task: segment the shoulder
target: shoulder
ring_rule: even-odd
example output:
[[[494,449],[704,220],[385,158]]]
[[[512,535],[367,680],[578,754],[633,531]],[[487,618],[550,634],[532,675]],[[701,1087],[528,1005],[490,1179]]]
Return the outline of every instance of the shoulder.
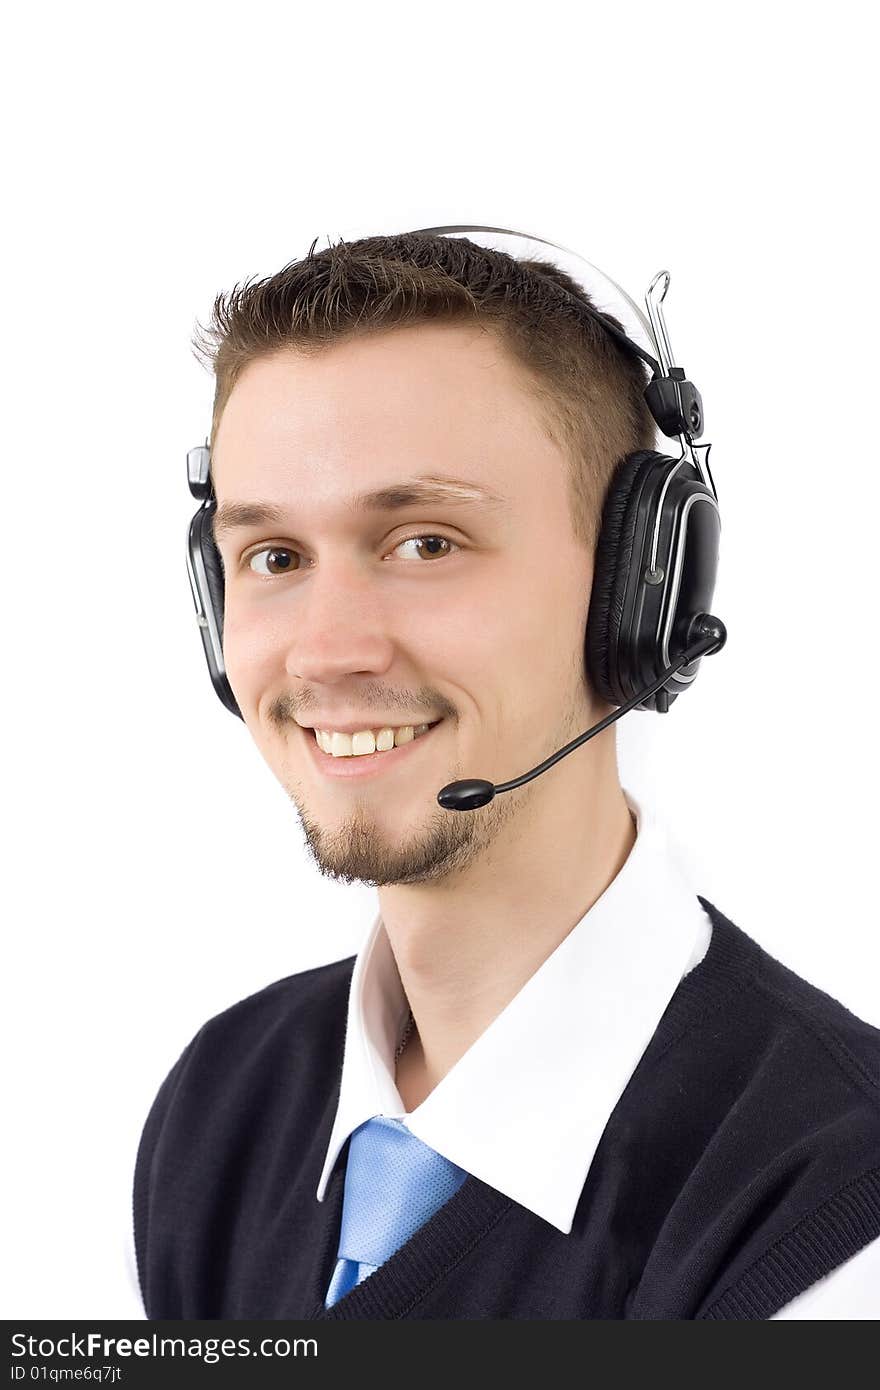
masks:
[[[135,1167],[135,1208],[145,1203],[151,1175],[165,1162],[205,1145],[229,1143],[257,1111],[269,1122],[272,1114],[292,1100],[304,1114],[326,1102],[326,1090],[337,1081],[344,1045],[348,995],[355,956],[350,957],[282,978],[235,1003],[207,1020],[190,1040],[162,1081],[143,1126]]]
[[[713,1072],[720,1095],[711,1146],[697,1159],[718,1203],[723,1199],[725,1232],[717,1251],[724,1254],[700,1317],[767,1317],[880,1236],[880,1030],[769,953],[703,898],[724,964],[736,973],[738,987],[727,994],[728,1007],[709,1013],[699,1030],[702,1063]]]
[[[283,1062],[289,1085],[297,1072],[308,1068],[313,1053],[332,1054],[344,1039],[348,994],[355,957],[351,956],[279,979],[238,1001],[208,1019],[188,1043],[163,1082],[153,1106],[163,1112],[182,1087],[203,1093],[220,1086],[227,1097],[231,1091],[251,1083],[266,1069]]]
[[[168,1306],[185,1307],[179,1300],[196,1276],[185,1261],[208,1237],[192,1234],[220,1221],[227,1191],[240,1189],[246,1178],[239,1169],[247,1152],[260,1156],[256,1166],[272,1164],[275,1140],[285,1124],[294,1123],[298,1140],[288,1148],[288,1162],[295,1164],[298,1150],[325,1122],[325,1111],[338,1081],[343,1050],[348,997],[355,956],[281,978],[209,1018],[187,1044],[161,1084],[144,1123],[136,1158],[133,1188],[133,1218],[138,1273],[146,1310],[155,1308],[158,1288],[164,1301],[176,1279],[180,1286]]]
[[[255,1049],[258,1053],[277,1045],[283,1046],[286,1039],[293,1038],[302,1046],[315,1037],[326,1044],[327,1032],[344,1023],[349,989],[355,957],[352,956],[285,977],[231,1005],[205,1022],[191,1044],[214,1055],[232,1053],[240,1058],[244,1049]]]
[[[822,1060],[823,1065],[815,1082],[833,1075],[866,1099],[870,1107],[880,1112],[880,1028],[854,1014],[843,1003],[778,960],[703,897],[698,899],[708,914],[715,934],[720,932],[725,956],[735,957],[744,981],[751,986],[748,1008],[743,1012],[743,1027],[754,1030],[757,1038],[771,1026],[778,1045],[786,1037]]]

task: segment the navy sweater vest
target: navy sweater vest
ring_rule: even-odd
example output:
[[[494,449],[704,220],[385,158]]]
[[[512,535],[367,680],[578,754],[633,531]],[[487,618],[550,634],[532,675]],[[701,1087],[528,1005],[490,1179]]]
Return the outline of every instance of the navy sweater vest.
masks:
[[[135,1246],[145,1311],[152,1319],[610,1319],[765,1319],[880,1234],[880,1032],[778,962],[702,897],[714,927],[707,955],[679,984],[602,1134],[568,1236],[474,1176],[374,1274],[327,1310],[322,1301],[335,1264],[348,1144],[341,1150],[322,1203],[315,1196],[337,1104],[353,956],[282,979],[209,1020],[191,1041],[159,1090],[143,1130],[134,1179]]]

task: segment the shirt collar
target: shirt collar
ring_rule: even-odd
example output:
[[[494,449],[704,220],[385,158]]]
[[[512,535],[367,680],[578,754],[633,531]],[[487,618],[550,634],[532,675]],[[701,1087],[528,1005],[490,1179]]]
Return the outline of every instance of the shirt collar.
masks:
[[[625,789],[624,796],[637,821],[637,838],[621,870],[575,926],[422,1103],[408,1114],[394,1082],[394,1052],[409,1010],[381,915],[377,914],[355,961],[350,988],[339,1103],[316,1196],[322,1201],[331,1172],[347,1137],[374,1114],[405,1119],[410,1131],[441,1154],[567,1234],[602,1133],[681,978],[705,955],[712,928],[660,822]]]

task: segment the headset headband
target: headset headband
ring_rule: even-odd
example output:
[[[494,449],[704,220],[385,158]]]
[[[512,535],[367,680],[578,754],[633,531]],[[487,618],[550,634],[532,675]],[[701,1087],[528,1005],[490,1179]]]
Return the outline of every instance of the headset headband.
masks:
[[[619,344],[650,367],[652,377],[643,394],[659,431],[667,437],[679,437],[683,454],[714,494],[715,490],[706,459],[708,449],[697,450],[693,442],[703,431],[702,398],[694,385],[686,379],[684,370],[674,365],[661,305],[670,281],[669,273],[663,270],[653,277],[646,296],[650,322],[627,293],[608,275],[574,251],[545,239],[508,229],[479,225],[453,225],[414,229],[409,235],[464,238],[485,249],[501,251],[516,260],[545,259],[564,271],[588,294],[591,304],[578,299],[578,306],[597,320]],[[376,232],[343,233],[342,241],[357,241]],[[611,312],[622,326],[623,332],[606,318]],[[655,447],[660,442],[655,433]]]
[[[549,260],[569,275],[586,291],[599,314],[612,313],[622,324],[629,348],[635,347],[654,375],[660,374],[660,365],[656,358],[657,349],[648,320],[627,293],[603,272],[575,252],[547,240],[511,230],[491,227],[455,225],[447,227],[421,228],[415,233],[455,238],[463,237],[486,249],[502,251],[517,260],[532,259]],[[612,325],[605,323],[605,327],[619,340],[620,336]]]

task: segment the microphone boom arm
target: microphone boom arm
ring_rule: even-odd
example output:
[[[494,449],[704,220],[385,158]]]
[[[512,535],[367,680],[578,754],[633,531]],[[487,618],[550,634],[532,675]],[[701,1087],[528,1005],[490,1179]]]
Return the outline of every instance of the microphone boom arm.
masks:
[[[449,784],[441,789],[437,797],[438,803],[446,809],[469,810],[487,804],[496,794],[521,786],[548,769],[561,759],[609,726],[658,690],[675,674],[701,656],[721,649],[727,638],[726,628],[719,618],[703,613],[694,619],[690,629],[701,632],[699,639],[688,646],[678,658],[662,672],[658,679],[587,731],[557,751],[536,767],[516,778],[505,783],[496,785],[481,779],[470,779]]]

